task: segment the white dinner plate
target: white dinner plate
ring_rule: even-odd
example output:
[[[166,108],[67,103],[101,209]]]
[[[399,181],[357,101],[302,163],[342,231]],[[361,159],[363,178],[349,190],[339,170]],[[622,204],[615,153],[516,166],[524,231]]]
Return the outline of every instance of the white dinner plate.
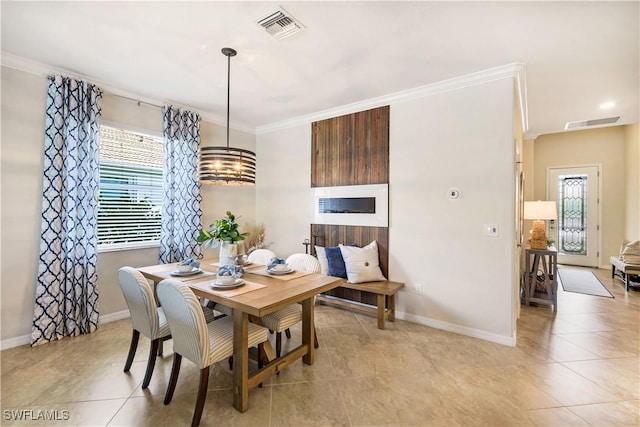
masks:
[[[193,269],[195,270],[185,272],[177,270],[172,271],[171,274],[173,276],[188,276],[199,273],[202,271],[200,268]]]
[[[235,279],[237,280],[233,283],[229,284],[228,285],[219,283],[217,280],[212,281],[211,283],[211,287],[215,289],[232,289],[240,286],[244,284],[246,282],[242,279]]]
[[[269,274],[278,275],[283,275],[291,273],[295,270],[292,269],[290,268],[287,270],[275,270],[267,269],[267,271]]]

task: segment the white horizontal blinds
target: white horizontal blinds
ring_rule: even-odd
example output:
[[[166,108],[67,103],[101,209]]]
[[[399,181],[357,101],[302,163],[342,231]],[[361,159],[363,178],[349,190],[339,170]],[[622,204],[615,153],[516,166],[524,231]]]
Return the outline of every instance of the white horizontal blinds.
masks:
[[[138,246],[151,243],[158,243],[160,238],[162,206],[163,158],[162,139],[101,125],[100,142],[100,188],[98,222],[98,243],[101,248]]]

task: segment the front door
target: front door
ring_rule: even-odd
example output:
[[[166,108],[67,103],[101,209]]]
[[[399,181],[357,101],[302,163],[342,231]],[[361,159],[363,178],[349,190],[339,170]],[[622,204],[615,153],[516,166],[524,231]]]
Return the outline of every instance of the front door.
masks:
[[[599,266],[599,244],[598,240],[599,208],[599,166],[581,166],[583,167],[548,168],[547,184],[548,200],[556,200],[558,211],[558,220],[549,222],[550,234],[555,241],[555,246],[558,251],[558,263],[582,266],[595,267]]]

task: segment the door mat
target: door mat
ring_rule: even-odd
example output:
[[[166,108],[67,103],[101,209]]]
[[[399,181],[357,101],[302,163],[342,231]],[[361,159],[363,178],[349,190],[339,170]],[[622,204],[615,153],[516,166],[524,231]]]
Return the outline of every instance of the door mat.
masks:
[[[610,291],[603,285],[593,272],[587,270],[583,270],[564,268],[559,268],[558,271],[559,278],[564,291],[604,297],[610,298],[614,298]]]

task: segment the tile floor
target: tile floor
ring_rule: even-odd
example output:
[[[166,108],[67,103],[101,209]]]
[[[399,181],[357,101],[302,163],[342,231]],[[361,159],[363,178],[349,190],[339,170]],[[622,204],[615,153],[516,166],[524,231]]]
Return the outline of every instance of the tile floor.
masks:
[[[225,362],[212,369],[201,426],[590,426],[640,426],[640,292],[625,293],[619,279],[613,283],[608,270],[593,270],[616,297],[612,299],[559,292],[559,312],[554,315],[547,307],[523,307],[518,327],[518,345],[512,348],[398,320],[384,331],[377,330],[375,318],[321,305],[315,310],[320,346],[314,366],[294,363],[260,389],[250,390],[250,409],[242,414],[232,409],[231,374]],[[164,406],[163,399],[172,361],[171,341],[165,343],[165,356],[158,360],[150,387],[143,392],[140,387],[146,365],[148,340],[142,338],[131,373],[122,373],[131,331],[128,319],[103,325],[97,333],[33,348],[26,346],[1,351],[1,425],[154,426],[188,426],[192,417],[198,380],[198,370],[185,359],[172,404]],[[45,412],[64,419],[20,421],[12,419],[13,410],[31,410],[32,419]],[[299,334],[294,330],[294,345]]]

